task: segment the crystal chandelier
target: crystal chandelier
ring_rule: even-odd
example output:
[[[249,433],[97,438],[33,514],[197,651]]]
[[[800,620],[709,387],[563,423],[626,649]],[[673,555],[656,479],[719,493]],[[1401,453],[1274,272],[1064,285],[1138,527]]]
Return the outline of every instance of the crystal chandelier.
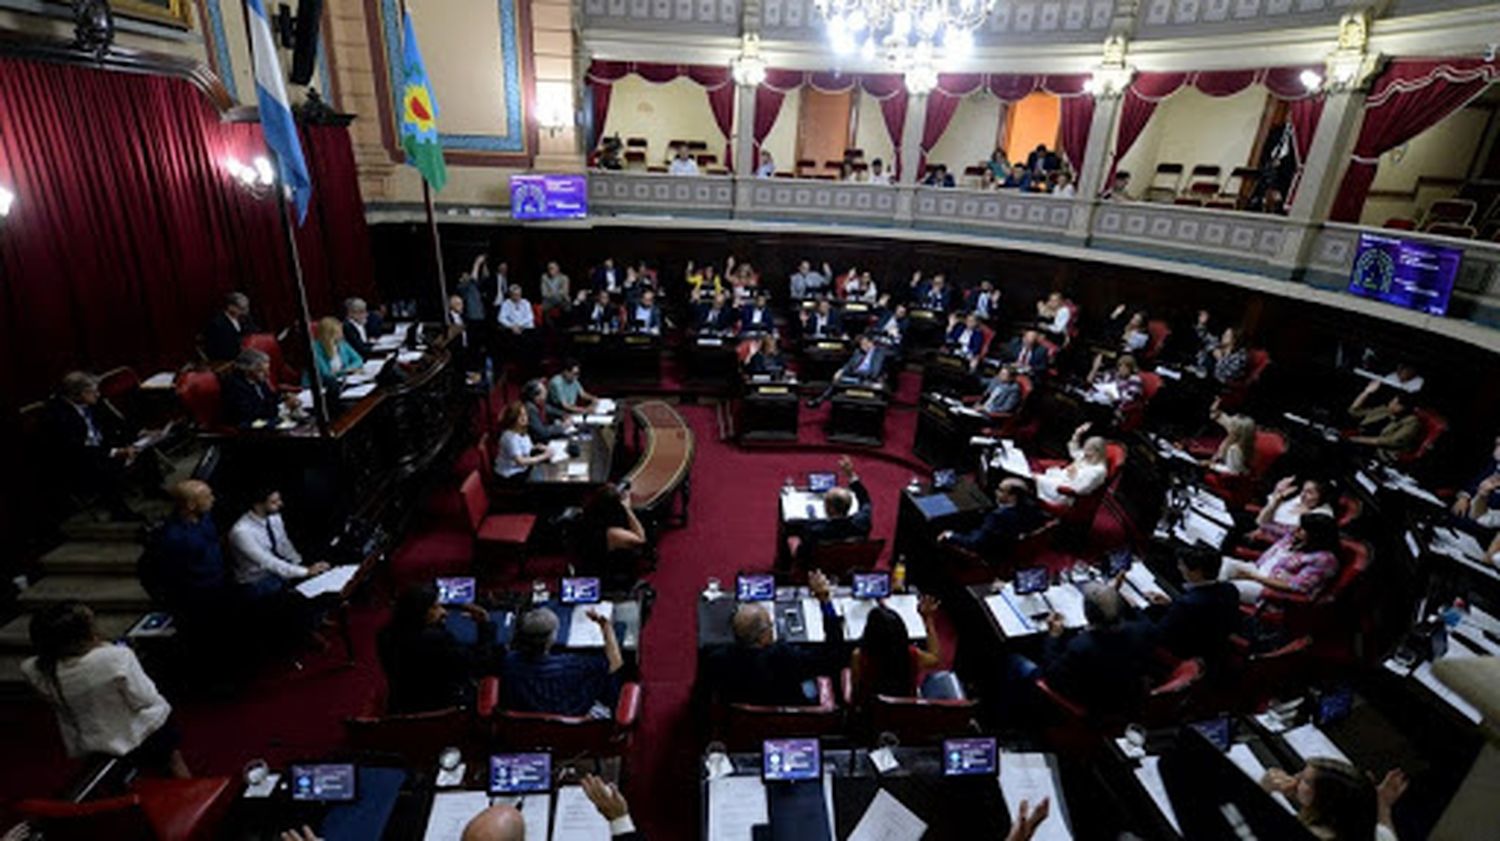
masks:
[[[936,56],[958,58],[967,54],[973,46],[973,31],[985,22],[994,8],[996,0],[814,0],[815,7],[826,22],[829,44],[839,56],[857,54],[869,62],[880,58],[893,68],[906,71],[918,68],[932,70]]]

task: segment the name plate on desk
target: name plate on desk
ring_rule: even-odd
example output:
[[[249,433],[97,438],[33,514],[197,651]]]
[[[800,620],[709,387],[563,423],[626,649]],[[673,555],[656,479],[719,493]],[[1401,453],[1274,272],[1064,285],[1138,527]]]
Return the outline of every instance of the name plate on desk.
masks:
[[[821,341],[815,344],[815,348],[821,350],[840,350],[844,348],[844,343],[840,341]]]
[[[755,388],[755,393],[759,395],[765,395],[769,396],[780,395],[785,395],[789,393],[789,388],[785,386],[778,386],[762,385]]]
[[[652,339],[648,336],[638,335],[625,336],[625,343],[629,344],[642,345],[651,343]]]
[[[596,344],[601,342],[603,338],[602,334],[592,333],[581,333],[573,335],[575,343]]]
[[[697,339],[697,345],[701,347],[723,347],[723,339],[715,337],[702,337]]]
[[[924,320],[933,320],[939,315],[935,311],[923,309],[918,309],[910,311],[910,317],[915,319]]]
[[[939,355],[934,361],[935,364],[961,370],[967,367],[967,363],[961,357],[950,355]]]
[[[872,400],[878,399],[879,395],[874,391],[866,389],[856,389],[853,388],[845,390],[844,396]]]
[[[844,311],[847,313],[867,313],[869,308],[867,304],[858,302],[849,302],[844,305]]]

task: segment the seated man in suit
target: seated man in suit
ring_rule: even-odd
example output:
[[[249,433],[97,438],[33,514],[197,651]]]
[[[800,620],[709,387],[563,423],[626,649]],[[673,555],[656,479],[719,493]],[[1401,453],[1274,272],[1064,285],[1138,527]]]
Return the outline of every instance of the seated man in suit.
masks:
[[[627,306],[627,329],[632,332],[654,335],[661,335],[662,319],[660,311],[655,302],[655,290],[646,287],[640,294],[639,298],[635,304]]]
[[[921,281],[920,272],[913,277],[913,304],[916,308],[930,310],[938,312],[946,312],[951,305],[952,295],[943,273],[936,273],[930,281]]]
[[[853,385],[879,383],[882,377],[887,350],[876,343],[872,335],[867,333],[861,335],[857,342],[857,348],[848,361],[835,373],[833,382],[819,395],[806,403],[809,408],[816,408],[824,401],[830,398],[838,385]]]
[[[835,487],[824,493],[824,517],[807,521],[802,527],[800,536],[794,536],[788,540],[789,555],[805,560],[811,557],[818,544],[868,539],[873,524],[873,506],[871,496],[855,471],[851,460],[845,455],[838,462],[839,470],[846,476],[847,487]]]
[[[706,335],[727,335],[735,330],[737,319],[734,311],[728,304],[726,295],[722,292],[714,292],[710,303],[700,305],[695,316],[694,327],[697,332]]]
[[[108,408],[99,406],[100,395],[97,378],[83,372],[72,372],[65,376],[57,393],[49,402],[46,426],[49,448],[57,460],[67,490],[83,497],[96,497],[114,520],[131,521],[142,519],[124,501],[127,471],[135,462],[138,452],[132,444],[133,437],[117,414]]]
[[[1176,562],[1184,584],[1179,597],[1174,600],[1155,592],[1149,597],[1154,605],[1162,606],[1166,609],[1153,617],[1152,628],[1158,643],[1180,658],[1202,657],[1215,662],[1228,651],[1229,636],[1238,629],[1240,622],[1239,592],[1231,582],[1218,580],[1223,560],[1217,552],[1207,547],[1196,545],[1180,548],[1176,553]]]
[[[777,380],[786,374],[786,361],[779,347],[779,342],[774,334],[767,334],[761,337],[755,351],[746,362],[746,373],[752,376],[767,376]]]
[[[1030,684],[1036,677],[1044,677],[1052,689],[1087,708],[1093,715],[1128,714],[1138,709],[1146,697],[1150,681],[1151,649],[1146,632],[1137,624],[1126,621],[1125,603],[1116,589],[1105,582],[1092,581],[1082,586],[1087,627],[1065,641],[1062,615],[1052,613],[1047,620],[1048,631],[1040,661],[1034,663],[1019,655],[1011,655],[1011,677]]]
[[[950,351],[968,361],[970,370],[977,368],[984,345],[984,337],[977,314],[970,312],[961,318],[957,312],[949,316],[948,329],[945,339],[945,344]]]
[[[194,644],[208,644],[236,638],[241,613],[229,566],[224,559],[219,533],[211,514],[215,500],[212,488],[203,481],[190,479],[179,482],[171,490],[175,509],[158,529],[141,562],[142,583],[173,615],[179,628],[190,636]]]
[[[369,307],[363,298],[353,297],[346,300],[344,305],[345,317],[343,325],[344,339],[362,359],[370,359],[374,349],[370,346],[375,334],[368,328]],[[463,303],[463,299],[460,295],[460,302]]]
[[[557,409],[549,405],[547,385],[540,379],[529,380],[523,387],[522,396],[527,410],[528,434],[532,442],[539,445],[552,440],[566,437],[573,430]]]
[[[269,381],[270,357],[263,352],[252,348],[244,348],[236,358],[233,370],[222,378],[222,403],[225,423],[237,427],[249,427],[261,422],[272,425],[278,421],[281,405],[296,408],[297,400],[295,393],[279,394]]]
[[[577,309],[581,319],[581,326],[588,330],[607,333],[614,332],[619,329],[619,307],[612,302],[610,293],[601,289],[596,294],[593,302]]]
[[[736,643],[711,652],[706,663],[703,686],[711,699],[727,704],[735,703],[768,706],[806,706],[816,703],[815,681],[818,676],[835,674],[848,659],[838,646],[817,646],[791,643],[776,639],[774,618],[761,604],[741,604],[731,619]],[[841,619],[833,608],[828,580],[820,571],[809,572],[808,587],[820,604],[827,640],[842,639]]]
[[[831,301],[827,299],[819,299],[811,312],[805,309],[799,310],[799,320],[801,327],[801,334],[804,339],[812,339],[842,337],[843,333],[840,313],[833,309]]]
[[[987,514],[979,527],[965,532],[943,531],[938,538],[940,542],[947,543],[977,554],[987,563],[993,565],[1005,562],[1019,538],[1037,529],[1045,522],[1046,518],[1037,506],[1030,488],[1025,480],[1015,477],[1010,477],[1001,481],[995,491],[996,507]]]
[[[1008,344],[1001,359],[1014,367],[1018,373],[1035,377],[1046,374],[1048,368],[1048,353],[1046,347],[1041,343],[1039,331],[1029,328]]]
[[[1001,306],[1002,294],[991,279],[983,279],[977,288],[973,289],[965,296],[964,305],[966,309],[974,313],[982,320],[993,323],[1001,317]]]
[[[745,305],[741,310],[739,322],[742,331],[746,333],[769,333],[775,329],[774,316],[769,307],[769,295],[763,290],[758,289],[754,294],[753,303]]]
[[[616,269],[612,258],[606,257],[602,263],[593,270],[590,279],[590,287],[597,292],[605,292],[611,294],[622,292],[622,279]]]
[[[536,607],[522,615],[518,621],[512,650],[505,656],[500,669],[502,707],[507,710],[581,716],[601,706],[606,716],[615,703],[619,690],[617,675],[625,663],[611,619],[592,610],[587,611],[587,619],[598,625],[604,641],[603,654],[559,654],[552,651],[557,639],[560,619],[547,607]]]
[[[898,355],[903,344],[909,322],[907,305],[898,302],[894,307],[883,309],[871,331],[877,343],[889,348]],[[882,300],[888,303],[888,298]]]
[[[1014,369],[1009,365],[1002,365],[997,371],[995,377],[991,380],[979,402],[978,408],[987,414],[1000,415],[1012,413],[1020,407],[1023,395],[1021,387],[1017,381]]]
[[[249,313],[250,301],[244,293],[232,292],[226,296],[224,308],[211,319],[203,332],[204,351],[210,360],[217,361],[233,360],[239,352],[244,337],[258,330]]]

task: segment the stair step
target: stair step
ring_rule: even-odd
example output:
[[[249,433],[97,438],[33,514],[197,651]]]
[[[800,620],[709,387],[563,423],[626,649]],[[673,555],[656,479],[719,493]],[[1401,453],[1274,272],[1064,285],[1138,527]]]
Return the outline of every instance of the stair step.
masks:
[[[78,541],[65,543],[42,556],[40,563],[42,569],[51,574],[114,573],[133,577],[136,573],[136,566],[143,549],[138,543],[114,542]]]
[[[0,654],[0,686],[9,691],[14,691],[27,685],[20,668],[21,663],[26,657],[22,655]]]
[[[118,542],[140,545],[143,523],[127,522],[99,521],[91,512],[83,512],[70,517],[61,524],[60,530],[67,540],[85,542]]]
[[[97,611],[120,611],[137,609],[144,613],[152,607],[150,597],[135,577],[98,575],[49,575],[39,580],[22,592],[18,598],[19,605],[26,610],[68,599],[80,600]]]
[[[27,613],[18,616],[0,628],[0,651],[13,652],[30,651],[29,625],[32,619],[32,614]],[[131,611],[98,613],[95,617],[96,626],[104,639],[113,640],[122,637],[140,618],[143,614]]]

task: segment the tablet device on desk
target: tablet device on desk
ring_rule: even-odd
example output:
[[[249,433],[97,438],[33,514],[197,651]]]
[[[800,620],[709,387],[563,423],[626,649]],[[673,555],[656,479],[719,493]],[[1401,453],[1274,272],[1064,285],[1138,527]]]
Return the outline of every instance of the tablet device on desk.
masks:
[[[472,577],[441,577],[436,579],[436,586],[438,593],[438,602],[442,605],[461,605],[474,603],[476,595],[476,579]]]
[[[1023,595],[1046,592],[1050,584],[1048,569],[1042,566],[1019,569],[1015,572],[1014,591],[1019,595]]]
[[[857,599],[881,599],[889,597],[891,593],[891,575],[887,572],[857,572],[853,574],[852,596]]]
[[[600,579],[596,577],[566,577],[561,580],[560,597],[562,604],[595,604],[601,600],[601,586]]]
[[[808,474],[807,479],[809,492],[814,493],[825,493],[833,488],[837,485],[837,474],[830,472],[813,472]]]
[[[957,474],[955,470],[951,469],[941,469],[933,471],[932,484],[932,489],[935,491],[947,490],[955,486],[957,482]]]
[[[765,782],[783,782],[813,780],[819,779],[821,775],[821,761],[819,741],[814,738],[769,739],[763,742],[763,762],[762,777]]]
[[[1111,554],[1108,559],[1107,574],[1112,577],[1131,568],[1134,561],[1133,555],[1127,550],[1122,549]]]
[[[995,776],[998,772],[998,759],[996,738],[962,738],[945,740],[943,744],[944,762],[944,776]]]
[[[491,796],[517,795],[546,792],[551,789],[551,754],[546,752],[493,754],[490,759],[490,771],[488,789]]]
[[[772,601],[775,597],[775,580],[772,574],[753,574],[751,575],[739,575],[736,579],[736,600],[742,602]]]
[[[1351,713],[1353,702],[1353,692],[1347,686],[1323,692],[1318,698],[1317,706],[1314,711],[1314,723],[1320,727],[1326,727],[1347,717]]]
[[[1222,716],[1205,721],[1192,723],[1191,727],[1203,736],[1220,751],[1227,752],[1231,746],[1233,729],[1231,719],[1226,716]]]
[[[291,799],[296,802],[348,802],[357,799],[355,766],[351,763],[293,764],[290,769],[291,783]]]

